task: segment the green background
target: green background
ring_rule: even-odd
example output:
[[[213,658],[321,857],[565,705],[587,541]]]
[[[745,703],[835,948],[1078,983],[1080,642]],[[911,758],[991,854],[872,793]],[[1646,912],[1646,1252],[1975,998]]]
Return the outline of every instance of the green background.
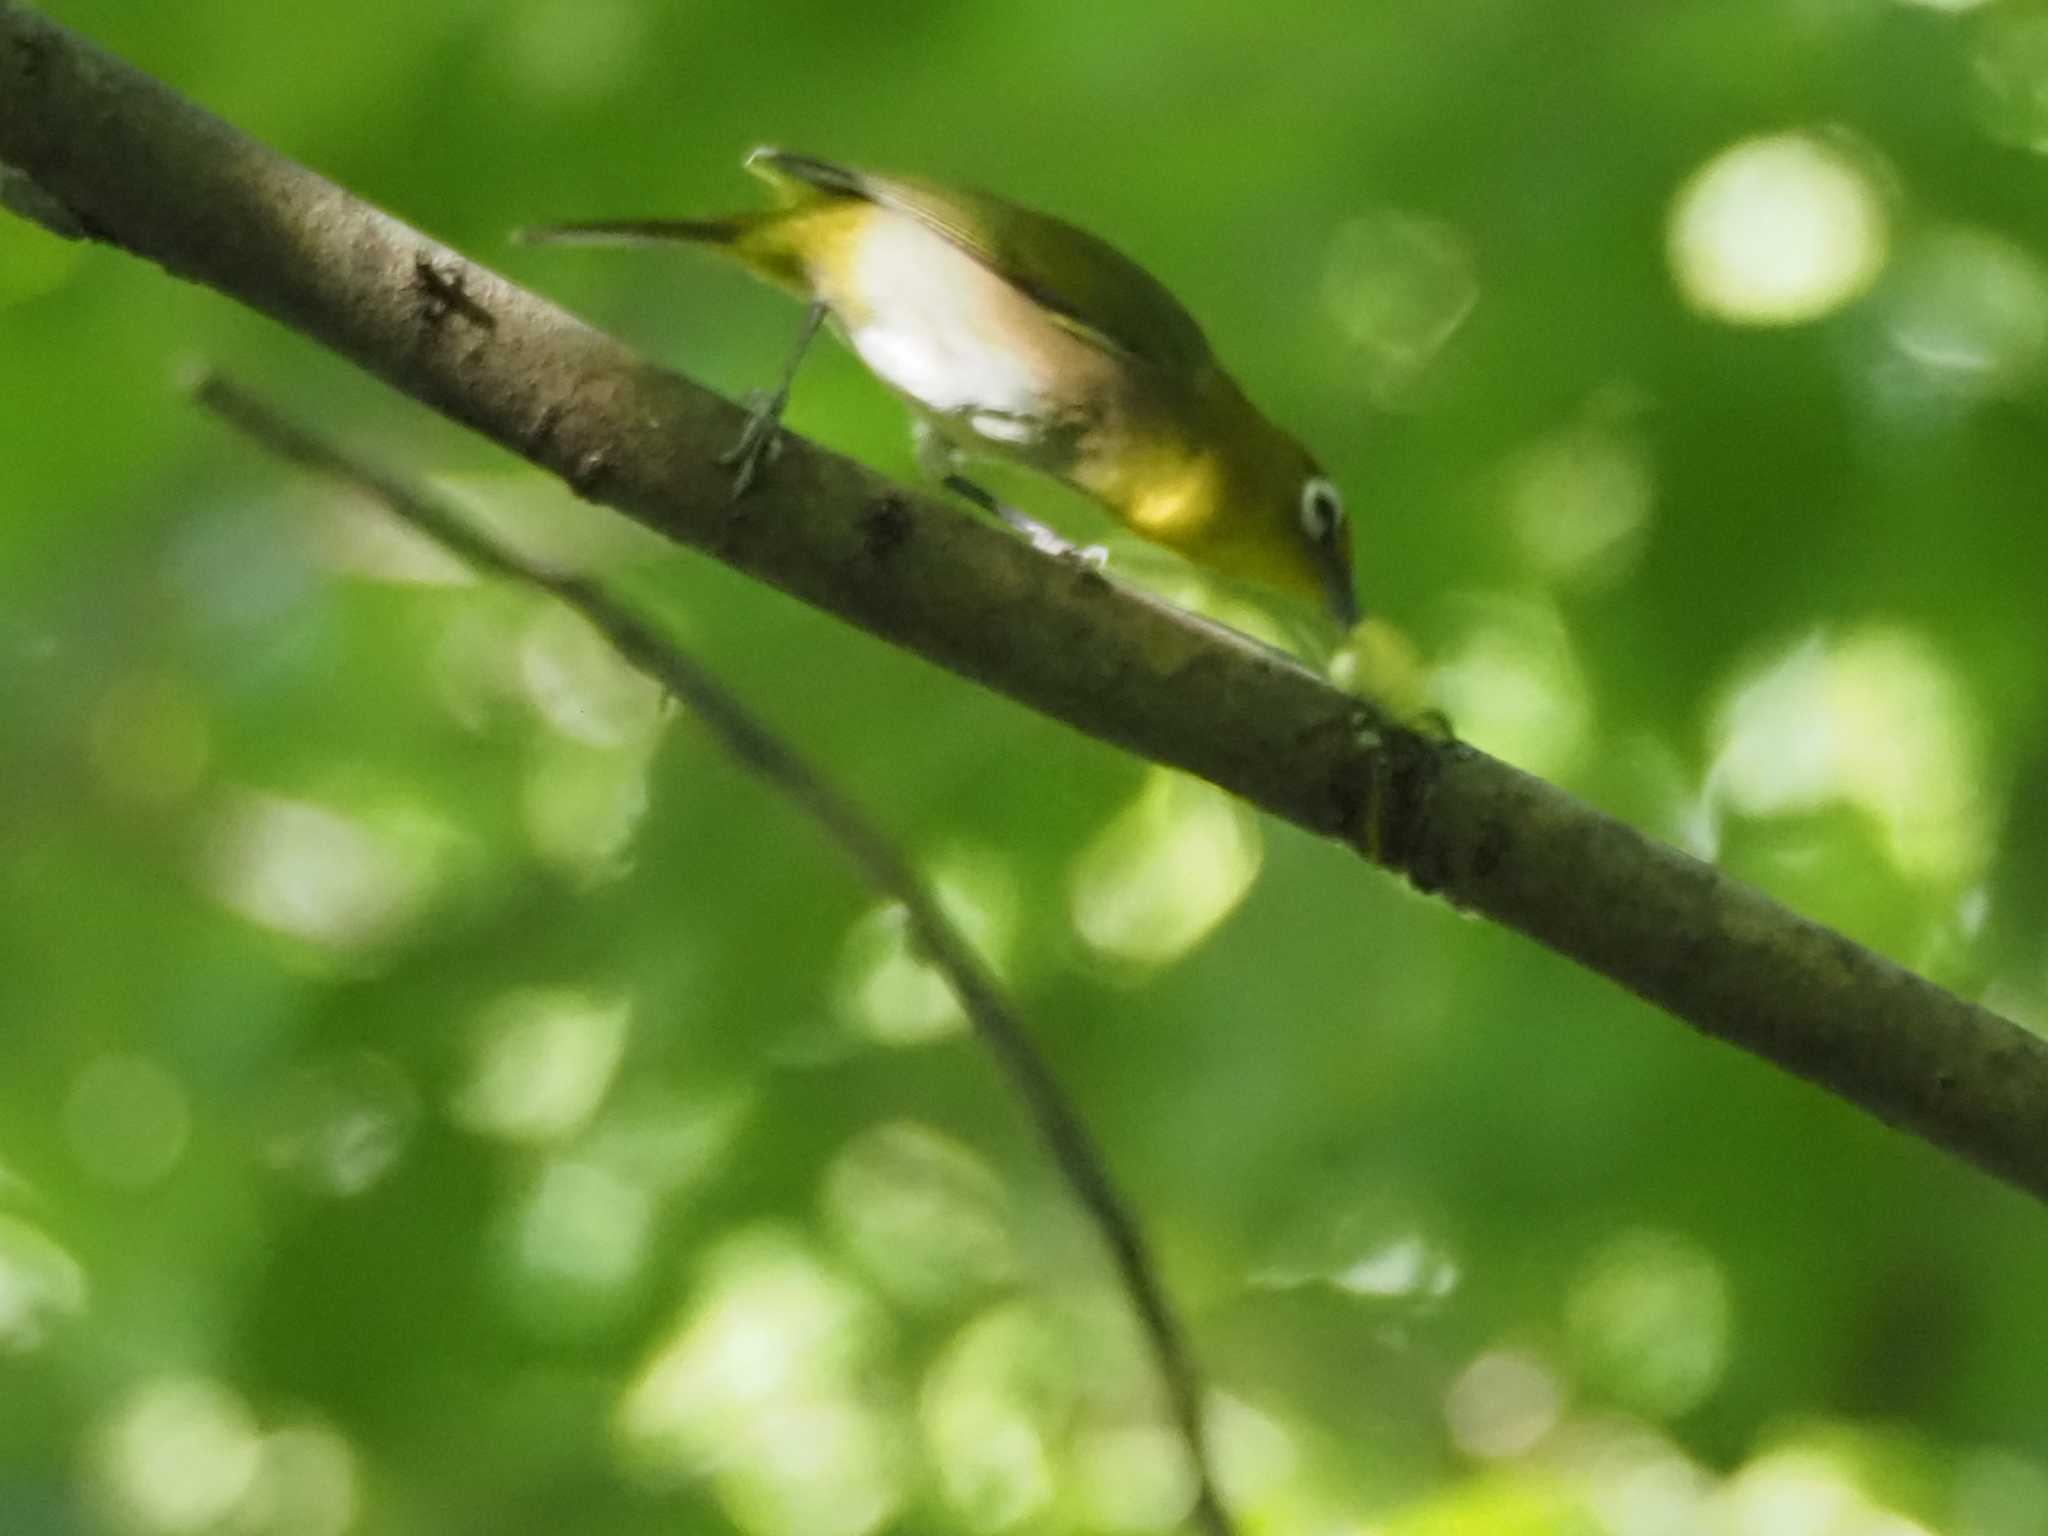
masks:
[[[1186,1495],[1146,1366],[1097,1251],[981,1054],[872,898],[816,836],[541,599],[475,582],[201,419],[172,386],[180,365],[210,358],[300,417],[599,563],[902,837],[996,960],[1147,1224],[1214,1384],[1225,1485],[1250,1532],[2033,1533],[2048,1531],[2048,1215],[1988,1179],[1666,1019],[1564,961],[682,554],[665,554],[290,335],[134,260],[0,220],[0,1531],[306,1534],[1170,1530]],[[559,217],[714,211],[755,198],[737,162],[758,141],[994,189],[1102,232],[1179,292],[1253,396],[1318,450],[1351,502],[1366,603],[1414,634],[1463,733],[2023,1022],[2048,1019],[2047,647],[2048,7],[1841,0],[946,5],[364,0],[340,7],[74,0],[47,9],[268,143],[726,392],[766,382],[797,318],[786,301],[691,255],[511,250],[507,229]],[[1797,324],[1743,323],[1740,291],[1685,283],[1692,178],[1759,135],[1779,169],[1715,250],[1849,253],[1813,279]],[[898,405],[829,347],[801,378],[791,425],[895,474],[911,471]],[[1247,600],[1120,542],[1111,569],[1249,623]],[[1013,492],[1093,538],[1086,514],[1023,483]]]

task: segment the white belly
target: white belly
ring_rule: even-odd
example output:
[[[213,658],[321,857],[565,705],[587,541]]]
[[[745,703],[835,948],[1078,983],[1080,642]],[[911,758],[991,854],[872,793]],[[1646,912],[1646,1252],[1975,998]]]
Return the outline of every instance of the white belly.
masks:
[[[943,238],[907,216],[884,212],[867,223],[844,276],[845,291],[834,304],[846,325],[849,342],[864,364],[887,384],[931,412],[954,419],[978,435],[1000,442],[1027,443],[1053,415],[1051,383],[1060,334],[1023,296]]]

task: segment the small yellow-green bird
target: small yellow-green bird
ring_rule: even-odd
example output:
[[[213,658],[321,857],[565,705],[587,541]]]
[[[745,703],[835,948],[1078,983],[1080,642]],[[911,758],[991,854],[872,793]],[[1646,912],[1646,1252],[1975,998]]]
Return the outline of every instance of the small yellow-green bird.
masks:
[[[962,458],[995,457],[1023,464],[1090,495],[1134,532],[1230,575],[1313,596],[1345,628],[1356,621],[1349,534],[1336,488],[1297,440],[1270,423],[1219,365],[1197,323],[1160,283],[1107,243],[1061,220],[990,197],[761,147],[745,163],[777,192],[776,207],[714,219],[627,219],[551,226],[521,232],[528,241],[624,244],[683,242],[713,246],[811,305],[800,339],[777,388],[763,399],[734,454],[742,492],[774,438],[797,366],[820,325],[828,319],[868,369],[911,405],[921,466],[942,483],[1053,549],[1066,545],[956,472]]]

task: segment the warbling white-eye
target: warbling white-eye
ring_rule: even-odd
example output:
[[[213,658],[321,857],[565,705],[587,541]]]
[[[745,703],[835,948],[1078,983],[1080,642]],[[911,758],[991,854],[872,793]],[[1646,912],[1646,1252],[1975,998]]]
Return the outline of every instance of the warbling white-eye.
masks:
[[[944,484],[1054,549],[1066,545],[955,472],[960,458],[991,457],[1018,462],[1086,493],[1136,533],[1230,575],[1310,595],[1347,629],[1356,619],[1348,531],[1337,491],[1301,444],[1268,421],[1217,363],[1199,326],[1161,284],[1108,244],[1066,222],[985,195],[861,171],[763,147],[745,165],[777,191],[777,207],[709,220],[635,219],[561,225],[522,232],[526,240],[601,243],[690,242],[714,247],[811,304],[801,338],[776,390],[762,402],[734,454],[742,492],[773,439],[799,361],[827,318],[868,368],[913,407],[921,466]]]

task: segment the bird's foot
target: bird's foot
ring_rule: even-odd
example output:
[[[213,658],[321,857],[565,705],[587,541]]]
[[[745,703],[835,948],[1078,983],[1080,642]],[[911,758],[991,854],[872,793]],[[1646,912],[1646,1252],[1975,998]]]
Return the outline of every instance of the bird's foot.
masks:
[[[1104,545],[1075,546],[1044,523],[1000,499],[976,483],[956,473],[946,472],[939,478],[943,486],[985,511],[1022,538],[1036,551],[1054,558],[1072,560],[1091,570],[1100,571],[1107,565],[1108,551]]]
[[[794,348],[774,389],[752,391],[744,398],[750,414],[739,438],[718,462],[735,469],[730,499],[735,502],[745,495],[763,467],[773,462],[782,450],[781,420],[801,362],[826,317],[826,306],[818,300],[809,305]]]
[[[1038,552],[1060,559],[1071,560],[1087,568],[1099,571],[1105,567],[1108,559],[1107,547],[1100,544],[1078,546],[1063,537],[1044,523],[1003,502],[995,501],[991,507],[998,519],[1022,537]]]
[[[765,465],[772,463],[782,450],[780,421],[788,397],[786,389],[752,391],[745,397],[749,415],[740,435],[731,447],[719,456],[718,463],[735,470],[729,498],[736,502],[745,495]]]
[[[1065,539],[1041,523],[1026,518],[1024,525],[1012,524],[1034,549],[1055,559],[1070,562],[1084,569],[1099,573],[1106,569],[1109,557],[1108,546],[1099,543],[1081,546]]]
[[[1084,568],[1096,572],[1105,571],[1109,558],[1109,551],[1106,545],[1097,543],[1084,546],[1067,545],[1061,553]]]

